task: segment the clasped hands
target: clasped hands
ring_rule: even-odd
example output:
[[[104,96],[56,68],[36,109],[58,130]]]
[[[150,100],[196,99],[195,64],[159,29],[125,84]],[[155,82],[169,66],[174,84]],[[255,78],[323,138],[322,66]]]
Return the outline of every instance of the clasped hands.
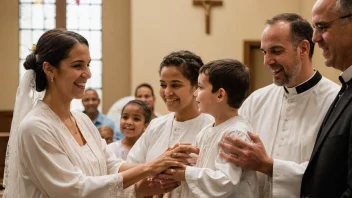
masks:
[[[175,183],[180,186],[180,181],[184,181],[185,179],[185,170],[187,165],[192,166],[196,164],[196,162],[199,152],[199,148],[193,146],[189,143],[179,143],[172,147],[169,147],[165,153],[170,152],[170,156],[176,161],[180,162],[184,165],[182,166],[170,166],[169,168],[158,174],[154,177],[148,179],[151,181],[158,182],[162,185],[166,184]],[[183,147],[185,149],[180,149]]]
[[[185,171],[186,165],[190,165],[191,160],[189,160],[193,158],[192,154],[193,155],[199,154],[199,150],[198,148],[187,143],[179,143],[174,146],[169,148],[162,154],[154,160],[150,162],[146,163],[146,165],[150,171],[150,175],[136,184],[139,192],[146,192],[144,193],[140,193],[140,195],[146,196],[163,194],[171,191],[176,188],[181,184],[177,177],[170,177],[175,174],[176,169],[178,174],[180,169],[181,170]],[[165,176],[170,173],[172,173],[168,176]],[[139,195],[136,197],[140,197]]]

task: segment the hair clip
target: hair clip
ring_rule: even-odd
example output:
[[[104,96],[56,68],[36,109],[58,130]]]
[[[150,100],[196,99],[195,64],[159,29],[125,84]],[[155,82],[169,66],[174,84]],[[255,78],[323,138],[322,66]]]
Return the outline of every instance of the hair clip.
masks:
[[[36,50],[36,44],[32,44],[32,52],[34,53]]]

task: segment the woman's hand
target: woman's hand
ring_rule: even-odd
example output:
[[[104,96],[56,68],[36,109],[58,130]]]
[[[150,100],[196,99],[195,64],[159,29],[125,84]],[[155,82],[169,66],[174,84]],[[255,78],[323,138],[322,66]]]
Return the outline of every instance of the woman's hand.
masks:
[[[199,148],[195,148],[198,150],[196,153],[186,153],[186,155],[184,155],[181,153],[176,153],[176,151],[173,155],[174,158],[184,158],[185,165],[194,166],[196,163],[199,157],[198,155],[199,153]],[[178,143],[173,146],[174,147],[170,147],[166,150],[168,151],[172,150],[176,148],[181,145],[191,145],[191,143]]]
[[[181,168],[170,168],[157,175],[154,180],[162,179],[161,180],[161,181],[166,180],[170,180],[181,181],[185,181],[185,169]]]
[[[122,165],[119,174],[121,174],[123,178],[123,183],[124,189],[146,177],[150,176],[152,177],[164,171],[170,167],[177,168],[184,168],[187,160],[183,157],[189,158],[191,153],[198,153],[199,149],[193,146],[189,145],[178,145],[177,147],[169,149],[153,161],[144,164],[136,165],[126,163],[125,165]]]
[[[138,182],[135,186],[136,194],[137,198],[148,196],[157,195],[163,194],[171,191],[179,186],[181,184],[178,182],[173,180],[169,180],[166,182],[160,182],[160,180],[155,180],[151,178],[149,179],[144,179]]]
[[[199,154],[199,150],[197,147],[190,145],[180,144],[175,147],[171,148],[170,148],[157,158],[154,160],[145,165],[149,166],[150,171],[150,175],[153,176],[164,171],[170,167],[176,168],[180,168],[184,169],[185,168],[185,164],[188,164],[187,158],[191,158],[190,154],[193,153]]]

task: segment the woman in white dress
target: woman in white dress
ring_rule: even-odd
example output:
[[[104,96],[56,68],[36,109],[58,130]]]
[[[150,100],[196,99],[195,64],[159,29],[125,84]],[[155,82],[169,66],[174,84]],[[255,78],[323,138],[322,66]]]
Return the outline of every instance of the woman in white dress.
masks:
[[[69,31],[56,29],[45,32],[40,38],[37,45],[27,57],[23,66],[28,70],[21,81],[17,93],[13,119],[7,152],[4,182],[5,187],[4,198],[63,198],[79,197],[92,198],[100,197],[105,198],[116,197],[139,197],[171,190],[174,186],[164,186],[164,190],[160,185],[151,188],[146,179],[136,185],[132,185],[142,179],[156,174],[171,166],[183,166],[183,164],[174,160],[171,156],[172,152],[187,151],[185,150],[196,151],[194,148],[182,146],[177,148],[173,151],[167,151],[154,161],[139,166],[126,163],[122,160],[111,157],[107,151],[105,141],[101,139],[98,131],[88,117],[80,112],[70,112],[71,99],[83,97],[86,82],[91,76],[89,67],[90,57],[87,40],[79,34]],[[43,99],[38,101],[38,92],[45,92]]]
[[[138,163],[143,163],[152,161],[169,148],[180,142],[185,143],[194,143],[197,135],[201,130],[204,127],[212,122],[213,118],[209,115],[199,113],[195,97],[193,94],[197,88],[198,72],[203,63],[200,57],[189,51],[178,51],[170,54],[164,58],[160,66],[159,75],[160,73],[160,95],[166,104],[168,109],[171,113],[167,115],[153,119],[146,130],[143,134],[131,149],[127,158],[127,162]],[[180,197],[181,193],[179,188],[170,193],[172,197]]]

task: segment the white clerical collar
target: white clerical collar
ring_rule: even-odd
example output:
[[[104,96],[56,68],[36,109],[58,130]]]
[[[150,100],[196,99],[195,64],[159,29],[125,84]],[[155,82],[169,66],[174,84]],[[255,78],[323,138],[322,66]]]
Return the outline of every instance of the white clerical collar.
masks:
[[[284,86],[284,90],[289,94],[299,94],[304,92],[308,90],[314,86],[322,79],[322,75],[316,70],[315,70],[314,74],[307,80],[304,82],[294,87],[290,88]]]
[[[340,74],[339,80],[340,80],[342,84],[347,83],[352,79],[352,65],[345,70],[345,71]]]

